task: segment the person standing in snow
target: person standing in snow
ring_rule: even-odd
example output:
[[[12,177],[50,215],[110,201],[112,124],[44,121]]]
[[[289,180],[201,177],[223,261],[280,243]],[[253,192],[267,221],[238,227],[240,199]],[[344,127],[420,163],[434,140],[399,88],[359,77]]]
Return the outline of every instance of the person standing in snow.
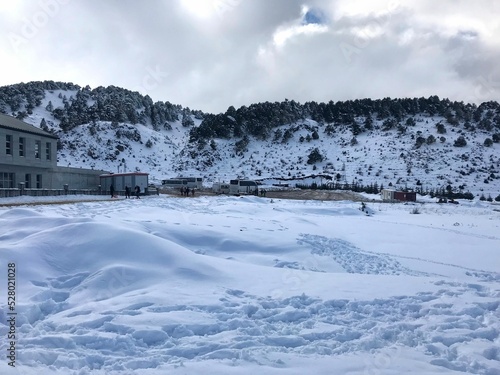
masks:
[[[136,184],[135,191],[136,199],[140,199],[140,187],[137,185]]]
[[[111,198],[115,197],[114,196],[114,187],[112,183],[110,186],[110,190]]]
[[[126,198],[130,198],[131,188],[127,186],[125,188],[125,194]]]

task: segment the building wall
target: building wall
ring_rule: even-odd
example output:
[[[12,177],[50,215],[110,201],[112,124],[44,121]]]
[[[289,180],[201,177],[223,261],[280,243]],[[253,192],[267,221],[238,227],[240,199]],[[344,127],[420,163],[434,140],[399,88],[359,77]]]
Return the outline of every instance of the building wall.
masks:
[[[50,170],[57,166],[57,139],[41,135],[24,132],[14,129],[0,127],[0,188],[18,188],[22,182],[27,188],[51,188]]]
[[[100,170],[96,170],[79,168],[57,167],[52,170],[48,174],[51,180],[51,188],[60,189],[67,185],[69,189],[94,189],[98,191],[100,182],[100,175],[107,172]]]
[[[100,175],[109,172],[98,170],[71,168],[57,166],[57,138],[0,126],[0,188],[18,188],[23,184],[25,188],[34,189],[63,189],[67,184],[69,189],[99,189]]]
[[[380,194],[381,194],[382,200],[387,201],[385,200],[389,201],[394,199],[394,195],[395,191],[394,190],[384,189],[383,189]]]
[[[52,169],[0,164],[0,188],[19,188],[22,182],[25,188],[34,189],[63,189],[67,184],[69,189],[93,189],[98,190],[100,182],[100,175],[108,172],[100,170],[83,169],[62,167],[57,167]],[[13,178],[8,186],[5,178]]]
[[[48,169],[19,166],[4,164],[0,164],[0,188],[19,188],[22,182],[26,188],[51,188],[50,183],[50,179],[48,176]]]
[[[416,193],[414,192],[395,192],[394,195],[394,199],[401,201],[416,201]]]
[[[54,168],[57,164],[57,139],[29,133],[23,132],[17,130],[0,127],[0,164],[6,164],[20,166],[24,166],[40,168]],[[37,148],[37,144],[39,145],[38,152],[36,152]],[[10,142],[6,140],[10,137]],[[49,151],[47,154],[47,148]]]

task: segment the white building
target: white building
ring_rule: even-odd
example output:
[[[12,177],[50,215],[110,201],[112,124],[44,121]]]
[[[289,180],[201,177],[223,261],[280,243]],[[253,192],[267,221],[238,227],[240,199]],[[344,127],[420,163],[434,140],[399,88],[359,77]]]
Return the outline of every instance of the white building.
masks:
[[[97,189],[99,184],[99,176],[106,171],[61,167],[57,166],[57,143],[58,137],[11,116],[0,114],[0,189]]]

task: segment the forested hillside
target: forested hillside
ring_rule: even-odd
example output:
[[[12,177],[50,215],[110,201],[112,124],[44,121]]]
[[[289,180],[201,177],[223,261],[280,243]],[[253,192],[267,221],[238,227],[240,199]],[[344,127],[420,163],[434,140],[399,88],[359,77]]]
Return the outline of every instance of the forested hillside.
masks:
[[[61,82],[46,81],[24,83],[0,87],[0,112],[7,113],[59,136],[59,164],[80,167],[91,167],[113,171],[138,170],[149,172],[153,180],[180,175],[200,175],[211,181],[242,177],[270,180],[289,180],[300,181],[307,176],[320,175],[327,181],[360,186],[391,186],[429,191],[443,189],[458,191],[472,191],[476,195],[497,196],[500,192],[500,105],[496,102],[486,102],[478,105],[437,98],[367,99],[323,103],[311,102],[301,103],[291,100],[257,103],[237,108],[230,106],[225,113],[211,114],[167,102],[154,101],[149,96],[114,86],[91,88]]]

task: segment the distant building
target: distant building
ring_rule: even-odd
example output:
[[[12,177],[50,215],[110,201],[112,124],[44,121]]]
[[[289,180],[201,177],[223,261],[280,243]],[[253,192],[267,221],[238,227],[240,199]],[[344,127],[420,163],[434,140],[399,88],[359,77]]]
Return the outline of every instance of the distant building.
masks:
[[[162,186],[168,188],[179,188],[183,187],[194,188],[199,190],[203,188],[203,178],[199,177],[176,177],[178,178],[174,178],[162,180]]]
[[[389,201],[394,199],[394,190],[387,189],[383,189],[380,191],[381,199],[384,201]]]
[[[212,191],[217,194],[229,194],[230,192],[230,186],[232,186],[228,183],[215,182],[212,186]]]
[[[394,199],[399,201],[403,201],[416,202],[416,192],[398,192],[397,190],[394,194]]]
[[[140,186],[141,192],[145,192],[148,185],[148,180],[149,174],[141,172],[130,172],[128,173],[112,173],[104,174],[100,175],[100,182],[101,188],[105,191],[109,191],[112,184],[115,191],[125,191],[126,186],[130,187],[133,192],[136,186]]]
[[[258,195],[258,185],[256,181],[250,180],[242,180],[236,179],[234,180],[230,180],[230,194],[253,194]]]
[[[105,172],[96,170],[64,167],[57,166],[57,143],[58,137],[13,117],[0,113],[0,189],[13,189],[17,188],[28,189],[61,189],[65,188],[78,189],[97,189],[99,184],[99,176]]]
[[[409,201],[416,202],[416,192],[403,192],[390,189],[383,189],[380,194],[383,201]]]

